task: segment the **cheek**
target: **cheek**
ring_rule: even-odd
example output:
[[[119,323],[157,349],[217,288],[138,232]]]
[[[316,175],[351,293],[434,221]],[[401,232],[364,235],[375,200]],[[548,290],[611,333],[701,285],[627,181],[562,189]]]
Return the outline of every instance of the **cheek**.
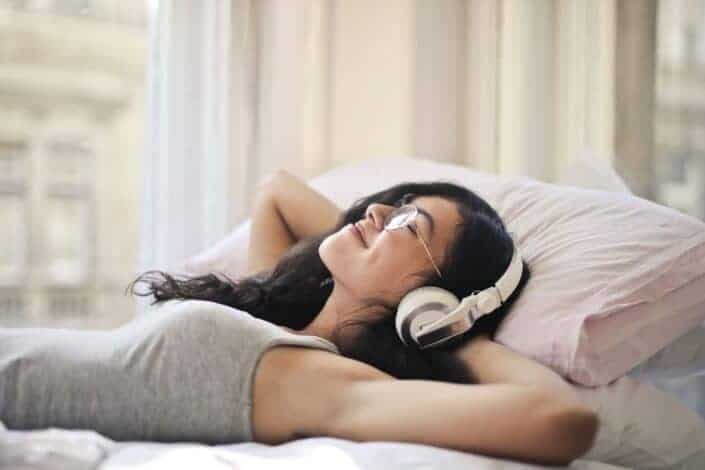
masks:
[[[421,269],[415,254],[411,248],[397,239],[377,240],[372,247],[366,248],[359,244],[353,236],[342,231],[327,237],[319,247],[319,254],[324,263],[335,276],[346,282],[350,287],[355,286],[366,291],[395,286],[407,279],[412,272]]]
[[[401,279],[407,276],[409,272],[413,271],[414,265],[413,254],[405,245],[391,239],[377,245],[366,253],[367,255],[363,268],[367,276],[370,280],[378,285],[386,285],[392,282],[396,284]]]
[[[369,295],[382,296],[390,302],[398,302],[405,293],[417,286],[418,279],[411,275],[419,269],[413,258],[414,254],[399,248],[395,248],[393,253],[380,256],[371,255],[369,263],[362,267],[363,271],[356,282],[359,289]]]
[[[364,263],[363,259],[368,251],[349,233],[344,229],[329,236],[323,240],[318,250],[319,255],[326,266],[339,277],[343,276],[345,270],[353,268]]]

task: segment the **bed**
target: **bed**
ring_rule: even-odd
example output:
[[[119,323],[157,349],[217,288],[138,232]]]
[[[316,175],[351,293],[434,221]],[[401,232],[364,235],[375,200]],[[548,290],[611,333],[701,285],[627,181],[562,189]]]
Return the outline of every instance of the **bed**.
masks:
[[[251,442],[212,446],[191,442],[168,443],[148,442],[118,442],[90,430],[53,428],[29,431],[10,430],[0,426],[0,470],[96,469],[105,470],[130,469],[279,469],[436,469],[519,470],[556,468],[417,444],[396,442],[358,442],[326,437],[301,439],[275,446]],[[592,470],[631,468],[665,468],[685,470],[705,470],[705,321],[699,324],[610,385],[591,391],[585,388],[580,394],[598,410],[603,423],[592,450],[566,468]],[[428,173],[428,164],[415,161],[391,162],[407,172],[402,178]],[[573,171],[584,185],[590,168],[576,166]],[[695,307],[684,308],[685,312],[702,319],[702,303]],[[611,169],[607,168],[601,173],[595,174],[593,180],[603,185]],[[248,228],[244,225],[231,237],[236,245],[243,241],[237,238]],[[218,250],[211,250],[213,259],[223,259]],[[217,246],[221,251],[229,247],[222,243]],[[676,457],[675,448],[681,449]]]

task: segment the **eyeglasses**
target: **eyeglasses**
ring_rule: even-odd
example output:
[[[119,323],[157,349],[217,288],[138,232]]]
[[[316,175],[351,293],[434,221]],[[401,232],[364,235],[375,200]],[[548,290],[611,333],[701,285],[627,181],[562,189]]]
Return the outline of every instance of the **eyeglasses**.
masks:
[[[440,271],[434,262],[427,244],[421,235],[420,231],[416,222],[418,211],[417,207],[411,204],[405,204],[395,209],[386,216],[384,223],[384,229],[388,231],[400,229],[409,225],[422,244],[429,258],[440,278],[443,278]]]

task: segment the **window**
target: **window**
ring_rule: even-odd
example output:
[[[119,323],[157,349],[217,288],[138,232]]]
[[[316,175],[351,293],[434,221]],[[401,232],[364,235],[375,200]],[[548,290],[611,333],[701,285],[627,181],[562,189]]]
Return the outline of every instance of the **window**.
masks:
[[[26,217],[27,181],[26,173],[27,147],[26,143],[20,140],[0,141],[0,218],[3,222],[3,243],[0,243],[0,286],[12,286],[20,283],[24,277],[26,269],[26,245],[27,223]]]
[[[26,267],[26,218],[25,199],[22,194],[1,194],[0,199],[0,218],[3,222],[4,242],[0,244],[0,284],[5,285],[19,284],[23,279]]]
[[[659,202],[705,220],[705,99],[705,31],[702,20],[705,16],[705,0],[661,0],[658,6],[656,41],[656,84],[654,122],[654,138],[656,170],[656,179],[659,184]]]
[[[146,79],[150,1],[94,0],[0,0],[0,61],[4,73],[0,77],[0,115],[4,116],[0,137],[0,219],[4,225],[0,235],[0,326],[36,326],[90,328],[113,328],[129,320],[136,312],[136,299],[124,295],[124,289],[137,273],[146,98]]]
[[[0,318],[3,326],[10,327],[26,325],[28,313],[23,294],[16,291],[14,291],[0,289]]]
[[[16,192],[20,192],[21,186],[26,180],[26,155],[27,151],[25,142],[21,141],[0,141],[0,184],[6,190],[14,187]]]

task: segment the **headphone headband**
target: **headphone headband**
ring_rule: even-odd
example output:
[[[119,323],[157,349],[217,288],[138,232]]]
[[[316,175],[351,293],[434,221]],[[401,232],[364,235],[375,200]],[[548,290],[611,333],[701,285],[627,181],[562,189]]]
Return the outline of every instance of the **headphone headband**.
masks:
[[[523,271],[523,263],[518,248],[514,245],[514,251],[511,262],[505,272],[495,284],[487,289],[493,289],[498,292],[500,303],[501,306],[512,294],[520,282]]]

